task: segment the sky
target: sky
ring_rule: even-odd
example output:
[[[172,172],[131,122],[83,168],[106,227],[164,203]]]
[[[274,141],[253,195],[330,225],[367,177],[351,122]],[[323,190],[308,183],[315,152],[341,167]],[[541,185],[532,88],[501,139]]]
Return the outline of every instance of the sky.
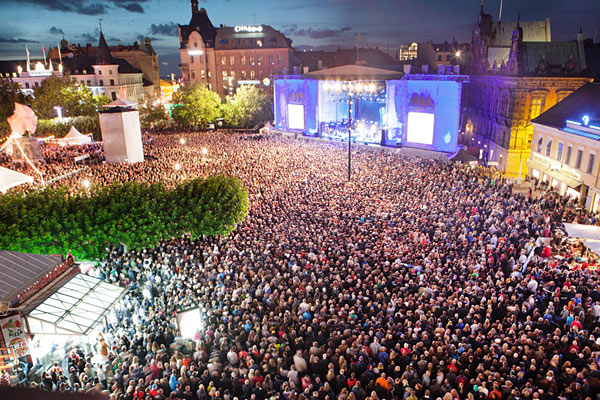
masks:
[[[430,40],[436,42],[450,41],[469,42],[480,7],[481,0],[201,0],[200,7],[204,7],[215,27],[223,24],[228,26],[262,24],[270,25],[292,38],[294,46],[309,46],[317,48],[327,46],[356,47],[358,32],[362,35],[361,46],[378,47],[384,51],[396,52],[400,44]],[[42,44],[54,47],[63,37],[71,43],[98,45],[99,23],[109,44],[130,44],[144,36],[152,38],[154,47],[158,54],[162,72],[177,69],[178,51],[177,24],[187,24],[192,16],[189,0],[0,0],[0,59],[17,59],[25,57],[25,44],[33,57],[42,57]],[[581,28],[586,36],[591,38],[600,24],[600,0],[504,0],[502,20],[516,20],[519,13],[523,21],[551,19],[552,40],[562,41],[575,39],[577,31]],[[498,18],[500,0],[485,0],[485,11]]]

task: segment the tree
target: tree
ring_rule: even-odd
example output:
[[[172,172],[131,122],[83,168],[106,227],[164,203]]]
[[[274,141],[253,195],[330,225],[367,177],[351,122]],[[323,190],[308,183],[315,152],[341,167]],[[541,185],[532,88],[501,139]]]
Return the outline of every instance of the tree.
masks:
[[[165,107],[161,102],[156,105],[155,106],[151,100],[147,100],[146,102],[138,107],[139,112],[140,116],[140,122],[143,129],[147,129],[151,128],[158,122],[167,120],[167,113]]]
[[[90,116],[95,114],[103,104],[106,104],[111,101],[104,95],[94,96],[89,88],[72,80],[68,75],[61,77],[50,77],[42,81],[41,85],[34,89],[34,94],[35,98],[32,105],[39,118],[44,118],[48,119],[56,116],[56,111],[54,107],[59,106],[63,108],[63,115],[71,117],[82,116]]]
[[[66,254],[69,250],[76,258],[92,260],[102,257],[107,245],[122,243],[131,248],[152,247],[164,239],[189,233],[195,238],[205,235],[228,235],[248,214],[248,193],[237,178],[215,176],[204,179],[198,178],[181,184],[171,191],[167,191],[162,184],[153,184],[128,182],[101,188],[92,188],[90,193],[83,191],[71,196],[65,188],[36,191],[25,196],[17,192],[0,197],[0,249],[47,254]]]
[[[273,119],[270,96],[261,88],[251,85],[244,85],[236,89],[234,97],[229,99],[223,106],[223,113],[225,121],[228,126],[244,128],[252,127],[257,124]]]
[[[195,84],[190,86],[186,86],[178,90],[173,99],[174,107],[172,111],[172,118],[181,125],[191,127],[201,127],[210,122],[214,121],[220,117],[221,109],[221,100],[217,93],[211,91],[199,84]]]
[[[20,89],[19,85],[9,78],[0,78],[0,128],[1,132],[0,137],[10,134],[10,129],[8,125],[7,118],[11,116],[14,112],[14,106],[15,102],[30,106],[31,104],[31,97],[24,95]]]

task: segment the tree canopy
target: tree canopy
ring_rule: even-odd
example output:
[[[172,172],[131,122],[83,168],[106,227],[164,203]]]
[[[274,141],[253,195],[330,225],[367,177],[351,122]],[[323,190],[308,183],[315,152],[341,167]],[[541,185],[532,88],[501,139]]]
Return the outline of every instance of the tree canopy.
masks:
[[[246,217],[248,210],[248,194],[238,179],[219,175],[203,179],[199,178],[183,182],[169,192],[162,184],[127,183],[91,189],[89,193],[83,191],[70,196],[65,188],[44,190],[25,195],[17,193],[0,196],[0,248],[17,251],[50,254],[54,253],[65,254],[70,250],[76,258],[90,260],[100,258],[109,244],[123,244],[132,248],[150,247],[158,244],[160,240],[188,233],[195,237],[203,235],[227,235]]]
[[[223,105],[223,118],[228,126],[244,128],[248,128],[265,121],[272,120],[273,116],[272,113],[270,96],[261,88],[251,85],[244,85],[236,89],[234,97],[229,99]]]
[[[200,84],[193,84],[195,85],[185,86],[179,89],[173,98],[174,107],[171,114],[173,119],[179,124],[183,126],[196,127],[202,127],[207,123],[215,121],[220,115],[221,100],[218,94],[209,90]]]
[[[110,99],[103,95],[94,96],[90,89],[86,86],[74,81],[67,75],[61,77],[51,77],[44,79],[40,85],[34,89],[34,98],[32,101],[32,106],[38,117],[47,119],[56,117],[57,113],[54,107],[59,106],[63,108],[63,116],[73,117],[80,116],[94,116],[101,106],[110,102]]]

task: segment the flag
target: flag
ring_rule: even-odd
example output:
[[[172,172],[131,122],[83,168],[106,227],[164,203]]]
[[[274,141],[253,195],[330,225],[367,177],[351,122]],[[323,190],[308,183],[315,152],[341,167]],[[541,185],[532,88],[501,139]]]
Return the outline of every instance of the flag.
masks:
[[[362,40],[363,38],[362,34],[360,33],[358,33],[358,40]]]

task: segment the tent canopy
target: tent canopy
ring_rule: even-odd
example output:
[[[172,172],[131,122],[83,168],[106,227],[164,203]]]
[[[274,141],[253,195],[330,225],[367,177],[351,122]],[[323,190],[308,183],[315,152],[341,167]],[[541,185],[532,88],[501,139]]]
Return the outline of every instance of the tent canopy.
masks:
[[[477,161],[477,158],[466,151],[462,148],[458,151],[458,152],[448,157],[451,161],[455,162],[459,162],[468,163],[473,161]]]
[[[127,289],[107,283],[97,278],[80,273],[72,278],[59,289],[30,312],[27,316],[31,334],[39,334],[88,335],[107,313]]]
[[[113,107],[133,107],[138,104],[136,103],[130,102],[126,100],[121,98],[117,98],[117,99],[103,106],[104,107],[108,108]]]
[[[0,192],[5,193],[10,189],[19,185],[32,182],[35,180],[31,176],[15,171],[2,167],[0,167]]]
[[[66,136],[60,139],[59,138],[59,143],[63,145],[80,145],[87,144],[91,143],[91,137],[84,135],[77,130],[73,125],[70,130]]]
[[[327,80],[355,81],[378,80],[386,80],[401,79],[404,75],[402,72],[377,68],[368,67],[356,65],[346,65],[344,66],[336,67],[307,73],[302,76],[302,79]]]
[[[568,236],[585,240],[591,240],[600,241],[600,226],[590,225],[577,224],[567,223],[563,223]]]

